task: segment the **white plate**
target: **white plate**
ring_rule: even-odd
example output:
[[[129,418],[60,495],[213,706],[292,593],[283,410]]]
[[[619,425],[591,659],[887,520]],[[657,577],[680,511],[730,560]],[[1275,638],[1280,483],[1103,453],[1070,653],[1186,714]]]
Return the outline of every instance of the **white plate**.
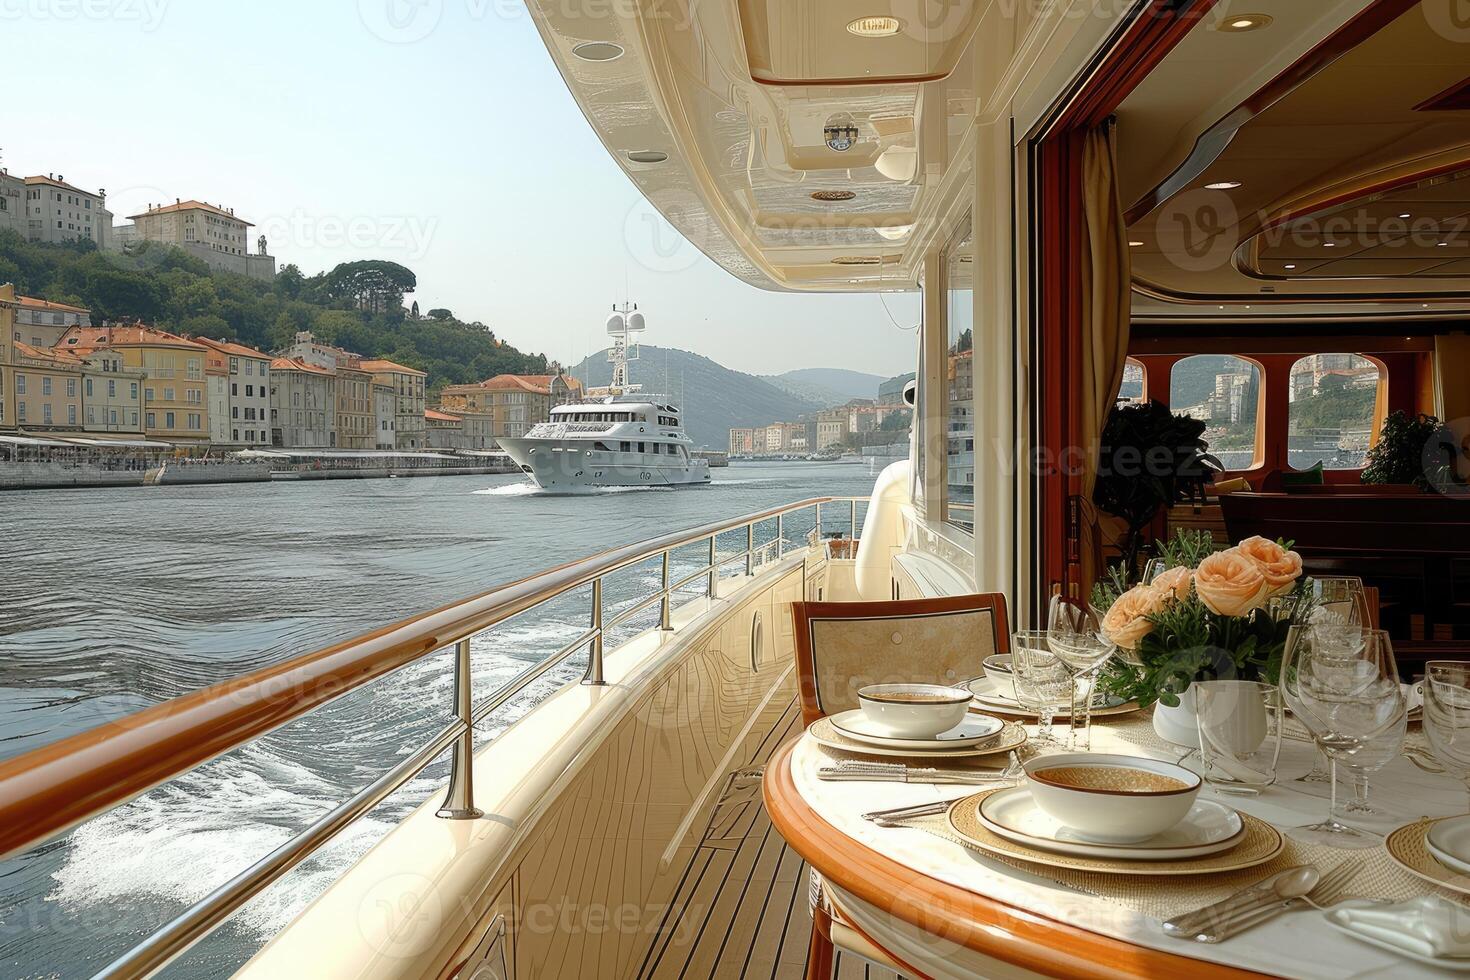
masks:
[[[965,682],[975,701],[981,705],[1005,710],[1012,713],[1033,715],[1037,713],[1024,707],[1015,699],[997,691],[994,681],[988,677],[982,676]],[[1110,710],[1126,703],[1122,698],[1112,695],[1106,695],[1104,702],[1094,703],[1094,710]],[[1070,706],[1065,704],[1060,707],[1057,717],[1064,718],[1070,713]]]
[[[1374,937],[1363,934],[1348,927],[1340,919],[1338,910],[1330,910],[1324,917],[1329,924],[1339,931],[1353,938],[1397,955],[1448,971],[1463,972],[1470,972],[1470,959],[1460,958],[1436,958],[1424,956]]]
[[[923,750],[958,748],[972,746],[1000,732],[1005,725],[1000,719],[982,715],[971,714],[962,722],[953,728],[927,739],[899,738],[889,734],[887,727],[868,717],[862,709],[853,709],[830,716],[831,725],[845,736],[864,743],[884,747]]]
[[[1198,800],[1183,820],[1168,831],[1142,842],[1127,844],[1105,844],[1088,841],[1039,809],[1026,786],[1017,786],[989,795],[979,806],[979,820],[992,833],[1027,846],[1059,853],[1102,858],[1126,858],[1132,860],[1168,860],[1197,857],[1227,850],[1240,842],[1245,828],[1239,814],[1229,807],[1212,800]]]
[[[1470,875],[1470,815],[1436,821],[1430,828],[1426,837],[1426,846],[1433,857],[1448,868],[1461,874]]]

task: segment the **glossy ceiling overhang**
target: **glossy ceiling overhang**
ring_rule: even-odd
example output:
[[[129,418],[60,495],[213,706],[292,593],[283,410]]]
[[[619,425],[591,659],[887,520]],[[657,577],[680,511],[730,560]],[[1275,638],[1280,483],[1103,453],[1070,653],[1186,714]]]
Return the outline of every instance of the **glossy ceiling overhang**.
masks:
[[[944,77],[923,81],[891,81],[888,74],[905,75],[915,62],[911,51],[869,61],[880,84],[846,84],[842,80],[778,85],[754,80],[746,40],[746,13],[760,10],[768,23],[785,1],[762,6],[754,0],[627,0],[591,17],[554,0],[529,0],[528,6],[566,82],[604,144],[650,204],[700,250],[737,277],[767,289],[865,290],[914,287],[923,250],[970,196],[979,67],[972,38],[985,18],[1008,17],[985,32],[986,47],[1003,57],[987,69],[997,79],[1032,23],[1030,12],[1015,13],[1003,0],[953,0],[966,12],[960,30],[930,31],[922,62]],[[658,244],[646,241],[652,212],[629,216],[629,256],[654,268],[669,268]],[[823,130],[833,120],[849,124],[860,132],[857,143],[843,153],[828,147]],[[583,62],[573,50],[590,41],[618,44],[624,54],[611,61]],[[920,0],[906,0],[859,12],[897,10],[907,25],[919,22]],[[818,37],[809,31],[776,36],[787,49],[811,51]],[[637,164],[628,155],[639,149],[669,154],[661,164]],[[853,38],[881,49],[888,38]],[[848,200],[824,200],[829,191],[849,192]],[[803,64],[795,56],[772,64]]]
[[[1120,144],[1125,194],[1138,193],[1129,226],[1138,315],[1153,317],[1215,315],[1315,315],[1437,311],[1461,314],[1470,307],[1470,232],[1459,224],[1470,212],[1465,181],[1449,179],[1470,160],[1470,111],[1422,108],[1426,101],[1453,90],[1470,72],[1470,46],[1438,31],[1456,0],[1374,0],[1217,119],[1195,119],[1193,144],[1164,155],[1128,139],[1162,124],[1172,96],[1144,88],[1140,102],[1119,109]],[[1174,54],[1208,64],[1203,48],[1229,46],[1235,40],[1198,29]],[[1419,214],[1422,242],[1395,232],[1400,213]],[[1249,34],[1262,52],[1270,52],[1273,27]],[[1179,85],[1180,65],[1157,79]],[[1241,186],[1211,191],[1206,184],[1239,181]],[[1299,39],[1282,37],[1273,42],[1290,46]]]

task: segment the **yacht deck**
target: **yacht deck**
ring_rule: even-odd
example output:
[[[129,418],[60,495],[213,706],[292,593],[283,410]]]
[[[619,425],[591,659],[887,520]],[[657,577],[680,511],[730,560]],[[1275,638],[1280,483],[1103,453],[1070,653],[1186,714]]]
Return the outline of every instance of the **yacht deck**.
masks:
[[[761,781],[764,765],[776,748],[801,731],[799,715],[794,699],[780,722],[763,742],[752,766],[733,773],[714,812],[638,974],[640,980],[672,980],[678,978],[749,978],[753,980],[800,980],[805,977],[811,932],[808,866],[773,829],[762,802]],[[833,975],[838,980],[899,980],[895,973],[838,950]]]

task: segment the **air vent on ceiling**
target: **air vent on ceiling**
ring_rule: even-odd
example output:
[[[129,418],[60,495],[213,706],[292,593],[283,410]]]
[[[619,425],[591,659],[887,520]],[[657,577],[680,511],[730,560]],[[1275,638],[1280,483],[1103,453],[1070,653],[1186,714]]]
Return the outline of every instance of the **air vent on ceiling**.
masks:
[[[823,202],[841,202],[853,200],[857,196],[855,192],[846,190],[824,190],[814,192],[810,195],[812,199]]]
[[[882,263],[882,258],[875,256],[839,256],[831,259],[831,264],[840,265],[856,266],[860,265],[864,266],[879,265]]]

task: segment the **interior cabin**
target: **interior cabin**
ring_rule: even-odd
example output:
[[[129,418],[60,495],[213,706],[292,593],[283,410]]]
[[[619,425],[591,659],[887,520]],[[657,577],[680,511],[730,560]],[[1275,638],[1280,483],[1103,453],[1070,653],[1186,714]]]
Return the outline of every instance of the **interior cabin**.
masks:
[[[1341,976],[1372,965],[1405,977],[1429,969],[1334,934],[1322,922],[1211,947],[1169,939],[1148,912],[1079,889],[1044,892],[988,864],[983,888],[914,869],[815,810],[775,805],[800,796],[789,753],[858,666],[834,680],[813,665],[811,616],[856,617],[869,625],[852,650],[884,649],[889,672],[958,684],[1017,629],[1043,626],[1052,595],[1084,599],[1122,548],[1117,517],[1096,505],[1105,428],[1119,406],[1152,403],[1195,422],[1214,465],[1187,497],[1166,500],[1140,528],[1143,552],[1179,528],[1208,530],[1222,545],[1254,534],[1293,541],[1311,573],[1362,576],[1410,680],[1425,661],[1470,653],[1470,65],[1470,25],[1458,0],[871,0],[629,0],[621,5],[527,0],[542,41],[599,139],[656,211],[715,262],[756,289],[919,294],[922,314],[912,359],[892,371],[916,370],[911,458],[884,471],[866,500],[823,497],[662,535],[514,582],[0,762],[0,851],[18,854],[409,665],[435,657],[448,678],[443,728],[401,748],[401,761],[270,853],[241,855],[238,875],[134,945],[119,944],[108,977],[146,976],[195,955],[218,926],[413,779],[437,788],[238,971],[244,978],[905,977]],[[471,684],[499,625],[554,601],[579,604],[587,629],[496,689]],[[1436,416],[1438,444],[1382,449],[1394,413]],[[1445,464],[1411,469],[1420,483],[1368,483],[1370,464],[1409,453]],[[530,696],[533,684],[570,664],[584,679]],[[973,618],[930,635],[922,620],[959,611]],[[519,720],[492,737],[476,729],[516,706]]]

